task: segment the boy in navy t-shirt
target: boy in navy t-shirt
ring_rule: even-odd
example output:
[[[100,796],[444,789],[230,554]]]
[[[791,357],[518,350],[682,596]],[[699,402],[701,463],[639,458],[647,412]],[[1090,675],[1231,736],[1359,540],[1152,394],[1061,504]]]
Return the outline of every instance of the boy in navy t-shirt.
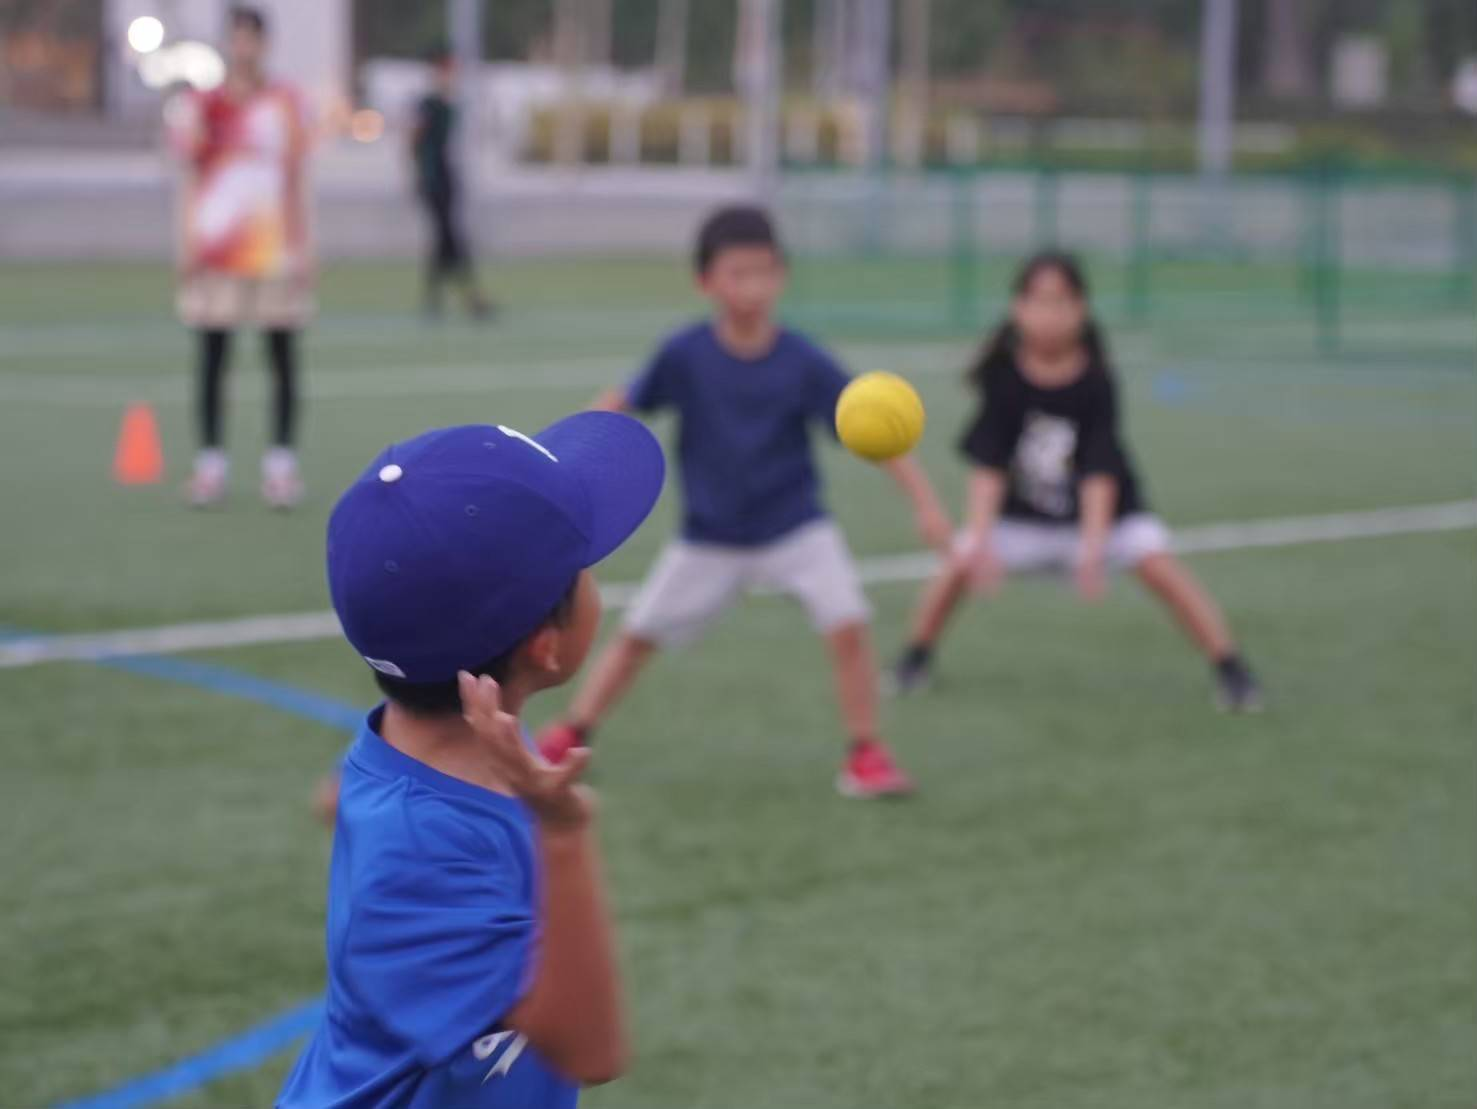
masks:
[[[538,756],[517,720],[528,697],[569,680],[585,659],[601,614],[598,591],[589,570],[641,524],[659,495],[665,468],[660,444],[638,421],[594,411],[570,417],[532,438],[504,426],[465,426],[434,431],[387,449],[342,496],[329,522],[327,561],[330,593],[347,638],[372,669],[387,701],[370,714],[343,762],[327,907],[328,984],[324,1018],[278,1095],[281,1109],[443,1109],[573,1109],[580,1085],[610,1080],[622,1069],[626,1052],[612,936],[599,870],[590,796],[578,782],[586,751],[554,767]]]
[[[786,277],[783,255],[769,217],[756,207],[733,207],[716,212],[700,230],[695,256],[698,286],[714,307],[714,317],[671,335],[629,387],[603,397],[600,407],[643,413],[672,408],[679,416],[678,452],[685,504],[682,535],[667,547],[634,601],[621,637],[601,656],[565,719],[544,732],[539,747],[552,763],[584,744],[658,648],[692,642],[738,595],[763,586],[798,598],[830,648],[844,723],[852,742],[837,785],[847,796],[870,797],[907,792],[912,787],[877,733],[877,674],[868,630],[869,610],[844,538],[823,507],[810,441],[813,428],[834,429],[835,403],[850,379],[829,354],[801,335],[778,325],[773,315]],[[948,519],[917,461],[905,457],[886,466],[911,500],[924,541],[944,549],[950,540]]]

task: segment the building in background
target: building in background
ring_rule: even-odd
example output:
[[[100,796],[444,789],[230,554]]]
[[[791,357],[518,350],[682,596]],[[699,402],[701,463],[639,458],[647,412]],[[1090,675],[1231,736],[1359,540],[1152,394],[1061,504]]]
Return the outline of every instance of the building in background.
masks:
[[[218,49],[230,0],[13,0],[0,6],[0,108],[24,116],[101,117],[113,123],[157,122],[162,92],[178,82],[207,86],[221,77]],[[337,112],[347,103],[351,80],[351,0],[255,0],[271,22],[273,71],[301,87],[320,111]]]
[[[220,39],[227,11],[235,0],[104,0],[102,21],[103,65],[106,93],[103,106],[110,116],[125,117],[156,112],[160,89],[180,80],[194,84],[208,84],[211,68],[204,60],[204,48],[214,50]],[[319,113],[340,113],[349,102],[351,14],[350,0],[253,0],[269,19],[272,73],[301,87]],[[157,20],[163,33],[156,45],[152,34],[140,42],[128,32],[139,21]]]

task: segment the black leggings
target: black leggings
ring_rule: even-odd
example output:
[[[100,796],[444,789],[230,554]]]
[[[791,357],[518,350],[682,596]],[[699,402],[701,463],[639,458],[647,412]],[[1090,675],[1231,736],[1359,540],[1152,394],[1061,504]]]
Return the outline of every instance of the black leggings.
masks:
[[[274,384],[271,414],[273,444],[280,447],[291,447],[294,443],[298,409],[296,332],[288,329],[272,329],[262,333]],[[217,448],[221,445],[224,400],[223,389],[227,369],[231,332],[223,329],[204,329],[199,332],[200,342],[198,409],[201,442],[205,448]]]
[[[440,186],[422,188],[421,198],[432,225],[431,248],[427,262],[426,285],[431,286],[446,278],[465,275],[470,267],[470,255],[457,216],[456,196],[457,192],[454,182],[449,179]]]

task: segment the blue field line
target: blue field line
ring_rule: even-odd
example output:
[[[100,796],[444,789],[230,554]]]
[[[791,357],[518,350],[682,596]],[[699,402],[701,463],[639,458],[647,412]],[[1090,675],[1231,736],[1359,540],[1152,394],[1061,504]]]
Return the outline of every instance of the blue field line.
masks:
[[[96,659],[96,664],[118,670],[187,685],[254,702],[352,734],[356,734],[365,716],[364,710],[329,697],[222,666],[170,656],[146,655]],[[0,642],[34,638],[35,633],[0,624]]]
[[[257,1066],[315,1029],[323,1011],[323,1000],[315,999],[290,1008],[177,1063],[96,1094],[58,1104],[54,1109],[139,1109],[195,1090],[225,1076]],[[165,656],[139,656],[98,660],[98,664],[121,671],[184,684],[251,701],[352,734],[362,725],[364,711],[331,698],[221,666]],[[29,638],[33,634],[0,624],[0,640]]]
[[[132,656],[98,660],[100,664],[110,668],[193,686],[262,704],[345,732],[356,733],[364,718],[364,710],[331,698],[218,665],[165,656]]]
[[[135,1109],[192,1091],[230,1073],[255,1067],[315,1028],[323,1012],[323,1000],[316,999],[292,1008],[227,1039],[204,1051],[156,1072],[129,1081],[108,1091],[60,1104],[54,1109]]]
[[[135,1109],[187,1093],[232,1073],[253,1068],[314,1029],[323,1011],[321,999],[293,1007],[174,1065],[94,1095],[59,1105],[55,1109]],[[364,711],[337,700],[214,664],[162,656],[141,656],[98,660],[99,664],[113,669],[197,687],[264,705],[350,733],[358,731]]]

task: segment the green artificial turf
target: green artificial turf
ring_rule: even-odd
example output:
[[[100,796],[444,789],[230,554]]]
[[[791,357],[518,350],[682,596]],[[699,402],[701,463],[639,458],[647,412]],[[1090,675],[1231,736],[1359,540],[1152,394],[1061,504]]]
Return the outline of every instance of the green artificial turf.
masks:
[[[595,774],[637,1041],[633,1073],[586,1100],[595,1109],[960,1107],[1467,1109],[1477,1097],[1472,998],[1477,982],[1477,807],[1474,803],[1477,539],[1455,532],[1193,556],[1271,689],[1265,716],[1229,719],[1210,711],[1208,674],[1159,611],[1126,579],[1094,608],[1053,582],[1025,581],[963,615],[942,654],[936,691],[886,708],[886,729],[922,790],[906,804],[848,805],[829,792],[841,747],[823,653],[796,608],[775,598],[747,601],[699,649],[662,659],[601,735]],[[534,430],[628,373],[659,333],[695,309],[679,262],[514,263],[493,272],[507,311],[492,328],[418,322],[410,268],[370,264],[326,273],[324,318],[309,338],[304,458],[311,496],[296,515],[268,514],[253,490],[265,405],[255,339],[238,343],[231,434],[237,464],[232,501],[218,513],[185,512],[176,487],[189,468],[188,342],[167,317],[167,274],[149,267],[0,267],[0,625],[27,631],[80,631],[323,608],[322,527],[336,490],[386,442],[433,424],[478,418]],[[104,666],[67,662],[0,672],[5,909],[0,915],[0,1105],[31,1108],[90,1093],[189,1055],[315,994],[322,982],[322,893],[328,843],[306,803],[345,737],[263,705]],[[1179,526],[1472,498],[1477,461],[1474,373],[1415,361],[1259,357],[1242,334],[1166,327],[1118,331],[1129,431],[1155,506]],[[922,457],[954,504],[963,484],[951,443],[969,402],[956,377],[971,338],[838,330],[830,335],[856,369],[890,368],[915,378],[931,413]],[[348,648],[326,641],[203,652],[188,656],[363,705],[373,689]],[[908,511],[881,475],[825,446],[831,502],[861,557],[914,550]],[[119,490],[107,476],[117,421],[132,397],[157,405],[170,471],[168,485]],[[228,1107],[269,1104],[291,1052],[171,1104]],[[636,580],[673,525],[673,500],[602,572],[606,581]],[[879,647],[897,649],[917,587],[903,582],[873,589]],[[558,709],[557,693],[533,711],[534,724]]]

